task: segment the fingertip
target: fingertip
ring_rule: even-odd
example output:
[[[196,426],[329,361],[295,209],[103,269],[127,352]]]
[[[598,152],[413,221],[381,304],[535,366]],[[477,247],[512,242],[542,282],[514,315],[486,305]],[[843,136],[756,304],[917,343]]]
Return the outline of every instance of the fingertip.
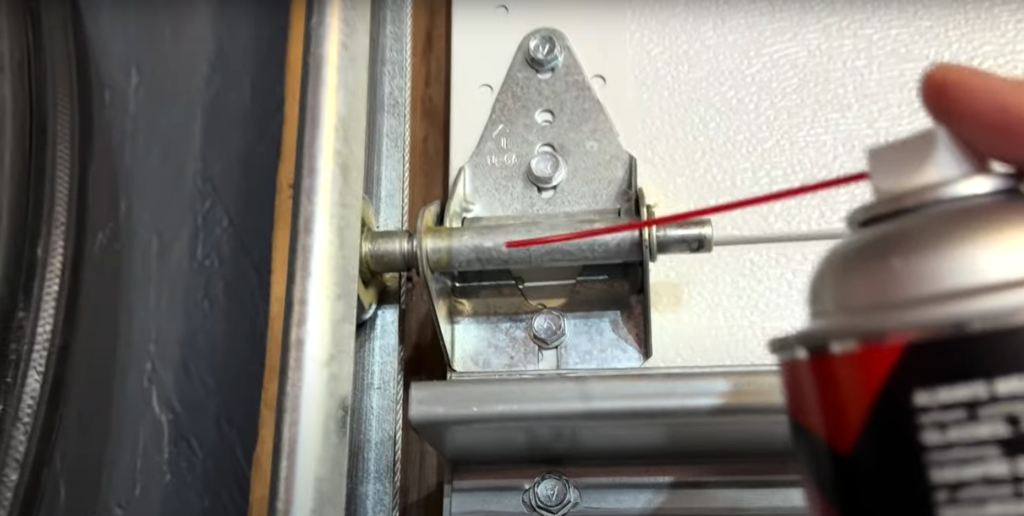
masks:
[[[926,70],[921,81],[920,94],[924,105],[935,120],[942,125],[958,125],[961,112],[960,108],[963,103],[962,95],[965,88],[970,88],[973,77],[981,72],[965,66],[948,63],[936,63]]]
[[[986,156],[1016,164],[1024,164],[1024,105],[1024,82],[1003,77],[969,67],[944,63],[935,65],[925,72],[921,84],[921,95],[923,103],[935,121],[946,127],[969,146]]]

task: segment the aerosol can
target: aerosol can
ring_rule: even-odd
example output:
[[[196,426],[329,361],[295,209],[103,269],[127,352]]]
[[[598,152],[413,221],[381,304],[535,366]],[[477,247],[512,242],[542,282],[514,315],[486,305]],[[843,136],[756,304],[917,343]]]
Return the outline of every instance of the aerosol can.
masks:
[[[869,151],[869,169],[876,200],[849,215],[850,234],[819,263],[810,292],[811,321],[806,330],[770,343],[780,360],[794,440],[805,474],[805,486],[811,511],[820,516],[932,514],[946,516],[1024,515],[1024,195],[1017,175],[993,173],[941,127]]]

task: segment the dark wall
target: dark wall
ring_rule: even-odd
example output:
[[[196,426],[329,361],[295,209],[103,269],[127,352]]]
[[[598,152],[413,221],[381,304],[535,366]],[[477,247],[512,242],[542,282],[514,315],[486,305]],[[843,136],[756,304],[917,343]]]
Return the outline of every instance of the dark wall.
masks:
[[[265,344],[274,189],[280,137],[288,0],[80,0],[80,44],[84,98],[84,148],[76,278],[70,304],[59,425],[41,490],[38,515],[240,515],[246,512],[251,455],[255,444]]]

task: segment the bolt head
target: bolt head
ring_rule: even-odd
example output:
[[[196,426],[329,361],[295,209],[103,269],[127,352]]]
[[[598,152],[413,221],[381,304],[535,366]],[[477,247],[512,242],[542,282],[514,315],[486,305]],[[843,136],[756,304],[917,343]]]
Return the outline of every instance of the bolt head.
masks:
[[[536,493],[535,498],[538,505],[548,509],[557,508],[566,502],[569,497],[569,487],[565,481],[557,478],[549,477],[535,485],[535,489]]]
[[[529,178],[532,183],[539,188],[555,188],[565,179],[566,173],[566,166],[561,156],[554,152],[545,150],[539,152],[532,157],[529,163]]]
[[[565,316],[559,311],[548,309],[544,309],[534,315],[531,321],[530,330],[531,338],[541,347],[547,349],[551,349],[555,348],[565,341],[567,334],[567,322]]]
[[[524,495],[523,500],[525,507],[543,516],[563,516],[573,509],[580,501],[579,493],[569,482],[565,477],[557,473],[549,473],[538,477]]]
[[[554,71],[561,63],[563,58],[563,52],[559,42],[555,35],[549,32],[539,32],[530,37],[528,44],[528,62],[533,69],[539,73]]]

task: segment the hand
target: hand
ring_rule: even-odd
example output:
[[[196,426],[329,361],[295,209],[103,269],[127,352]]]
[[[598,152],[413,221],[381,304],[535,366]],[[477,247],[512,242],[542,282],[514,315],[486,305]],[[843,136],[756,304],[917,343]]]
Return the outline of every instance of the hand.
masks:
[[[936,121],[946,127],[964,143],[984,157],[1001,161],[1017,167],[1019,171],[1024,172],[1024,80],[1005,78],[967,67],[952,65],[937,65],[925,75],[922,84],[922,97],[928,110]]]

